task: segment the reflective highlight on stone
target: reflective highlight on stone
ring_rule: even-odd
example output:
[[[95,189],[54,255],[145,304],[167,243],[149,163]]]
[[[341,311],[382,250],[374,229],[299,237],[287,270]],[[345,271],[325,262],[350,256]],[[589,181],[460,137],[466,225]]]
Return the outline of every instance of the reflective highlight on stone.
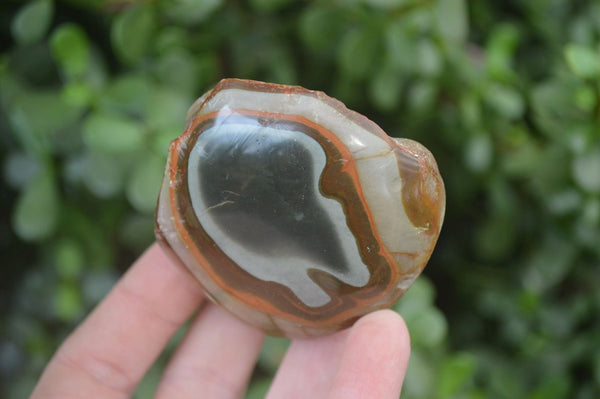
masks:
[[[326,334],[346,327],[368,312],[389,306],[401,296],[420,273],[430,256],[440,231],[445,207],[445,195],[442,181],[431,152],[412,140],[390,138],[374,123],[322,93],[295,87],[232,79],[227,79],[196,101],[189,111],[184,133],[171,144],[157,211],[156,233],[159,240],[175,260],[198,281],[211,299],[246,321],[274,334],[296,337]]]

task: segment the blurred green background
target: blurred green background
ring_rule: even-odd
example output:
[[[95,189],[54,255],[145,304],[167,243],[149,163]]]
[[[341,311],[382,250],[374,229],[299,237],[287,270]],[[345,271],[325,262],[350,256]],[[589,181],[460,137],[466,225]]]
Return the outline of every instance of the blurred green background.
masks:
[[[168,143],[181,132],[187,107],[222,77],[237,77],[300,85],[324,91],[371,118],[392,135],[414,138],[432,149],[445,180],[448,200],[446,218],[438,246],[425,272],[395,308],[404,316],[411,332],[413,351],[402,398],[538,398],[600,398],[600,3],[592,0],[364,0],[340,1],[272,0],[226,1],[222,0],[40,0],[1,2],[0,104],[1,227],[0,330],[0,398],[27,397],[42,369],[63,338],[105,294],[131,262],[153,241],[153,214]],[[262,398],[288,342],[282,339],[267,339],[247,397]],[[168,356],[168,350],[142,383],[135,397],[150,397]]]

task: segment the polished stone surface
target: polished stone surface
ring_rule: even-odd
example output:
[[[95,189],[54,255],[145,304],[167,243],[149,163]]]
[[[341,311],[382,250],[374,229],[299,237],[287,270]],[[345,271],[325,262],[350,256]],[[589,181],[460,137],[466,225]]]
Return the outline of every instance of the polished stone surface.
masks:
[[[372,122],[322,93],[295,87],[232,79],[227,79],[200,98],[190,109],[185,131],[171,146],[157,213],[157,237],[173,258],[200,283],[209,297],[241,318],[274,334],[292,336],[322,335],[349,326],[361,315],[390,305],[402,295],[425,266],[439,234],[444,213],[445,199],[443,184],[432,155],[421,145],[411,140],[390,138]]]

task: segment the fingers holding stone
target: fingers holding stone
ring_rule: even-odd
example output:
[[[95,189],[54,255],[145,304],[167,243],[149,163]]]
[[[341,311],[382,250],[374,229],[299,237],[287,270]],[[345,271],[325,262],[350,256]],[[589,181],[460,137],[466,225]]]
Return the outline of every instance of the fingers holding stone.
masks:
[[[169,363],[157,390],[156,398],[196,398],[200,397],[221,399],[242,397],[248,383],[262,344],[264,333],[233,317],[228,313],[212,304],[208,304],[192,323],[186,335]]]
[[[334,334],[317,338],[294,340],[290,346],[273,382],[266,399],[287,398],[320,398],[329,388],[336,374],[340,359],[344,349],[349,330],[345,330]]]
[[[410,353],[409,336],[403,320],[397,313],[387,310],[383,310],[364,316],[351,328],[329,336],[308,340],[297,340],[292,343],[269,391],[268,399],[287,398],[342,398],[346,399],[361,398],[398,398],[407,366]]]
[[[155,244],[142,255],[103,301],[63,344],[47,367],[32,396],[48,398],[92,397],[114,398],[129,397],[147,370],[175,332],[191,315],[203,299],[199,286],[191,280],[167,258],[161,249]]]
[[[346,342],[336,375],[333,380],[330,392],[327,397],[333,399],[352,399],[365,398],[395,399],[399,397],[407,367],[410,354],[410,341],[408,331],[402,318],[396,313],[390,310],[383,310],[366,315],[354,325]]]

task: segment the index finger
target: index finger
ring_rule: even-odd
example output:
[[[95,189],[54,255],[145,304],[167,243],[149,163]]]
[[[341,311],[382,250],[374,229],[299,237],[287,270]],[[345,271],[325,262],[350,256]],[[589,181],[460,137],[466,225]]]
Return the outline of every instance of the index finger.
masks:
[[[154,244],[134,264],[103,301],[67,339],[52,358],[33,393],[32,398],[102,397],[108,399],[130,397],[141,379],[174,333],[192,314],[202,301],[203,297],[199,286],[167,258],[158,245]]]

